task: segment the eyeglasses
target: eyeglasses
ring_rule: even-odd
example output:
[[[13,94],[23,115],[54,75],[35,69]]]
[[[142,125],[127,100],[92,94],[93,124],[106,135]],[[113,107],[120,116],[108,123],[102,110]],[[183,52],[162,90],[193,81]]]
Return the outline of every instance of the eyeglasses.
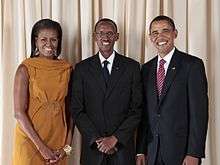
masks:
[[[111,38],[116,34],[113,32],[107,32],[107,33],[100,31],[102,32],[96,32],[95,34],[100,38],[104,37],[105,36],[109,38]]]

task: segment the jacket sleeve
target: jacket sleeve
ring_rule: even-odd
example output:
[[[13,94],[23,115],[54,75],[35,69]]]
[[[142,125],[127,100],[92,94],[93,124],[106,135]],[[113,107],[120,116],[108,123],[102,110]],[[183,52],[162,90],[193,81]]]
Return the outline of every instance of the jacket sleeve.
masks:
[[[73,118],[77,127],[82,135],[88,139],[89,139],[90,147],[92,147],[96,144],[95,141],[100,137],[97,130],[96,129],[95,125],[92,122],[87,115],[87,114],[84,107],[85,106],[84,104],[83,79],[82,72],[78,63],[75,67],[75,69],[72,73],[72,80],[70,92],[71,92],[70,106],[70,110]]]
[[[145,98],[146,96],[145,97],[144,87],[144,83],[142,78],[143,86],[143,108],[141,117],[141,121],[139,125],[137,130],[136,145],[136,154],[145,154],[146,156],[147,152],[147,148],[148,136],[149,128],[148,130],[149,126],[148,121],[149,121],[148,117],[148,113],[146,107],[147,103]],[[145,76],[144,72],[145,68],[143,67],[142,66],[141,73],[141,77],[143,78],[143,74]]]
[[[188,143],[187,154],[196,157],[200,158],[205,157],[205,146],[207,130],[208,122],[208,104],[207,85],[207,81],[205,73],[205,69],[202,60],[198,59],[200,60],[195,60],[190,69],[188,80],[188,90],[189,112],[189,132]]]
[[[148,143],[147,145],[148,140],[147,135],[148,137],[148,122],[146,109],[144,108],[142,112],[141,122],[140,123],[137,131],[136,146],[136,154],[145,154],[146,156],[147,152],[147,147]]]
[[[131,91],[131,97],[129,105],[129,111],[126,118],[115,132],[114,134],[118,140],[118,143],[123,145],[126,146],[128,141],[134,133],[140,121],[141,116],[142,104],[142,86],[140,72],[140,67],[139,63],[134,63],[136,64],[133,68],[133,73]]]

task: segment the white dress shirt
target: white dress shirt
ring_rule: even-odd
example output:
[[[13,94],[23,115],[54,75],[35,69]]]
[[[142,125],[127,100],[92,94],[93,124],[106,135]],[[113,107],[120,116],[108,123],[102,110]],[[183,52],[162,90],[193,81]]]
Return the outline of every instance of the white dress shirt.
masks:
[[[167,62],[164,64],[165,74],[166,75],[168,68],[169,65],[172,57],[175,50],[175,46],[169,53],[162,58],[158,55],[157,68],[157,72],[159,69],[159,63],[161,59],[163,59]]]
[[[106,59],[102,56],[100,52],[99,51],[99,55],[98,53],[99,57],[102,67],[104,67],[104,63],[103,62],[107,60],[109,62],[107,66],[109,73],[110,74],[111,74],[113,63],[115,56],[115,51],[113,51],[113,53]]]

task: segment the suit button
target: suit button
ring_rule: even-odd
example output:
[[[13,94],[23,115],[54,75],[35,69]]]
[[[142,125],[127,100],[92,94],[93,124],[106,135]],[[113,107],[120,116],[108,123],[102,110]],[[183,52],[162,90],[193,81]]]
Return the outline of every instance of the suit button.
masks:
[[[158,134],[154,135],[157,137],[160,135]]]
[[[162,115],[158,114],[157,113],[157,117],[160,117]]]

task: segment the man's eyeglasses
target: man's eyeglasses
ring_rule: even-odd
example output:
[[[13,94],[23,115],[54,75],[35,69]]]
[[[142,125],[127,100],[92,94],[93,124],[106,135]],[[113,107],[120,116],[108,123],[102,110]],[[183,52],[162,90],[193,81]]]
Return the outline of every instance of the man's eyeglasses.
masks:
[[[108,33],[102,32],[96,32],[95,34],[100,38],[104,37],[105,36],[109,38],[111,38],[116,34],[113,32],[106,32]]]

